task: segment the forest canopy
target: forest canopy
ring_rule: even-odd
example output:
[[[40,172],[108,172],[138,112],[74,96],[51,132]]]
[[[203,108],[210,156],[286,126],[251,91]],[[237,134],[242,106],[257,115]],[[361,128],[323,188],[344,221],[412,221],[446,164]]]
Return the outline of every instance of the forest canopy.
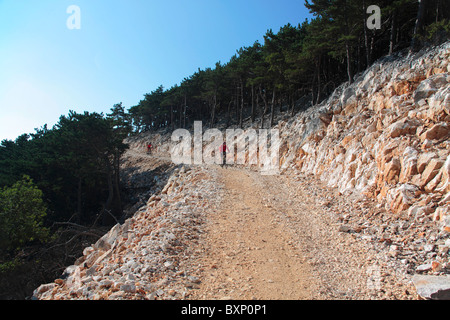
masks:
[[[260,119],[259,126],[273,126],[274,112],[285,111],[289,116],[300,110],[295,102],[302,98],[313,104],[318,103],[344,81],[352,82],[357,74],[363,71],[377,59],[386,55],[392,55],[403,49],[417,50],[426,45],[439,43],[448,39],[450,27],[450,2],[441,0],[406,0],[384,1],[350,0],[306,0],[305,5],[315,17],[296,25],[287,24],[278,31],[268,30],[264,36],[264,43],[256,41],[252,46],[239,48],[227,63],[218,62],[212,67],[197,71],[169,89],[165,89],[161,86],[146,94],[139,104],[130,108],[128,112],[134,133],[162,128],[186,128],[196,120],[201,120],[213,127],[219,120],[242,127],[244,119]],[[380,29],[367,28],[367,21],[373,13],[367,8],[374,5],[381,9]]]
[[[31,135],[23,134],[14,141],[3,140],[0,146],[0,186],[11,186],[26,175],[32,179],[37,188],[43,192],[43,198],[47,208],[46,221],[48,225],[54,222],[70,221],[85,225],[97,218],[98,214],[105,210],[118,217],[121,213],[121,204],[119,180],[119,158],[128,147],[123,141],[129,133],[129,126],[122,117],[124,109],[120,103],[111,109],[112,113],[105,117],[103,114],[85,112],[83,115],[71,111],[68,116],[61,116],[59,121],[51,130],[45,126]]]

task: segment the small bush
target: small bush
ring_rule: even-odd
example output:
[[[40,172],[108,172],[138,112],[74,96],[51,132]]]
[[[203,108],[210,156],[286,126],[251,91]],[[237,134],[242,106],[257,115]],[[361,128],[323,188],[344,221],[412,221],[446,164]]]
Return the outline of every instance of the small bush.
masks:
[[[0,190],[0,251],[14,251],[20,249],[28,243],[35,241],[39,241],[43,242],[47,240],[49,235],[49,230],[43,226],[43,220],[46,215],[46,207],[42,198],[44,193],[36,187],[28,176],[24,176],[23,179],[17,182],[11,187],[5,187]]]
[[[440,44],[448,40],[450,36],[450,20],[445,19],[438,22],[433,23],[426,27],[425,30],[424,37],[423,37],[425,41],[430,42],[434,44]]]

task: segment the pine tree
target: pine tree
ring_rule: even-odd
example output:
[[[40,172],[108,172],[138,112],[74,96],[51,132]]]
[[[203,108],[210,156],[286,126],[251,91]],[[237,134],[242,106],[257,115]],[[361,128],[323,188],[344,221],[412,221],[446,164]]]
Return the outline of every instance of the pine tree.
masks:
[[[332,46],[330,53],[333,57],[337,58],[342,56],[346,56],[347,74],[349,83],[353,83],[353,77],[354,73],[353,68],[353,49],[360,33],[362,17],[364,15],[360,1],[352,0],[312,0],[312,3],[306,0],[305,5],[313,14],[322,19],[323,27],[322,32]]]
[[[40,241],[47,241],[49,234],[49,230],[43,226],[43,220],[46,215],[46,206],[43,200],[43,194],[28,176],[24,175],[23,178],[10,187],[5,187],[0,190],[0,252],[20,249],[27,243],[37,240]]]

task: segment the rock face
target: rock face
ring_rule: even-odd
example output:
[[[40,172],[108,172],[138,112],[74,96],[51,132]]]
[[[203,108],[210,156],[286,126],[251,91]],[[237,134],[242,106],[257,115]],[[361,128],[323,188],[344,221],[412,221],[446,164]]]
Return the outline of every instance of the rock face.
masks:
[[[278,126],[288,147],[282,150],[281,163],[284,167],[295,167],[305,173],[312,173],[332,187],[337,187],[344,194],[356,194],[376,199],[394,214],[406,211],[415,205],[426,203],[428,215],[441,223],[442,229],[448,228],[447,215],[449,206],[450,126],[450,43],[437,48],[408,58],[403,57],[382,59],[358,77],[352,85],[345,84],[338,88],[329,99],[301,114],[288,122],[280,122]],[[324,118],[329,121],[319,121]]]
[[[433,283],[439,283],[439,277],[450,272],[448,249],[450,230],[450,68],[450,43],[407,57],[383,58],[358,77],[352,85],[345,84],[336,89],[329,99],[311,108],[294,119],[277,124],[287,148],[281,150],[280,163],[286,171],[294,168],[306,174],[313,174],[331,187],[338,188],[343,195],[376,200],[383,215],[382,220],[392,222],[380,224],[382,234],[377,240],[396,246],[392,254],[409,268],[409,272],[435,276]],[[359,225],[364,225],[369,217],[359,216]],[[325,115],[331,121],[319,121]],[[448,283],[448,279],[444,276],[440,282]],[[425,292],[418,287],[419,294]],[[430,298],[430,294],[425,294],[424,298]]]

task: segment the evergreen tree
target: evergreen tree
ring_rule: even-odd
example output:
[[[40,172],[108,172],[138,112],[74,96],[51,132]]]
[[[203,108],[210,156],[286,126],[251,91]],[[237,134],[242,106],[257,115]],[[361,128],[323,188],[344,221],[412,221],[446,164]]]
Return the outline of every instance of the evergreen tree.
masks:
[[[305,0],[305,5],[316,18],[306,21],[296,27],[288,24],[280,28],[278,32],[268,30],[264,36],[264,44],[255,42],[253,46],[240,48],[227,63],[200,70],[185,78],[179,87],[165,91],[161,87],[149,94],[137,106],[130,108],[129,115],[135,132],[172,126],[177,122],[179,127],[187,127],[197,120],[207,120],[212,126],[221,112],[226,114],[227,126],[233,122],[242,127],[246,113],[253,124],[257,114],[261,117],[261,127],[270,109],[270,126],[273,124],[277,104],[281,113],[286,102],[291,116],[295,111],[295,101],[306,96],[314,104],[319,103],[343,81],[352,82],[355,74],[362,71],[378,58],[405,48],[424,45],[432,39],[447,39],[450,28],[450,5],[441,0],[424,0],[419,3],[415,0],[378,0],[371,2],[367,0]],[[381,10],[381,29],[369,29],[366,24],[370,14],[367,10],[370,5],[377,5]]]
[[[322,31],[325,35],[331,45],[331,49],[330,53],[333,57],[338,58],[344,56],[346,57],[347,73],[349,83],[353,83],[353,77],[354,73],[353,66],[353,49],[357,41],[361,26],[362,18],[364,15],[360,1],[352,0],[313,0],[310,2],[306,0],[305,5],[313,14],[323,19],[323,27]]]
[[[43,226],[43,220],[46,215],[46,206],[43,200],[43,192],[39,190],[28,176],[25,176],[10,187],[5,187],[0,190],[0,252],[2,252],[19,249],[29,242],[38,241],[47,241],[49,234],[49,230]]]

